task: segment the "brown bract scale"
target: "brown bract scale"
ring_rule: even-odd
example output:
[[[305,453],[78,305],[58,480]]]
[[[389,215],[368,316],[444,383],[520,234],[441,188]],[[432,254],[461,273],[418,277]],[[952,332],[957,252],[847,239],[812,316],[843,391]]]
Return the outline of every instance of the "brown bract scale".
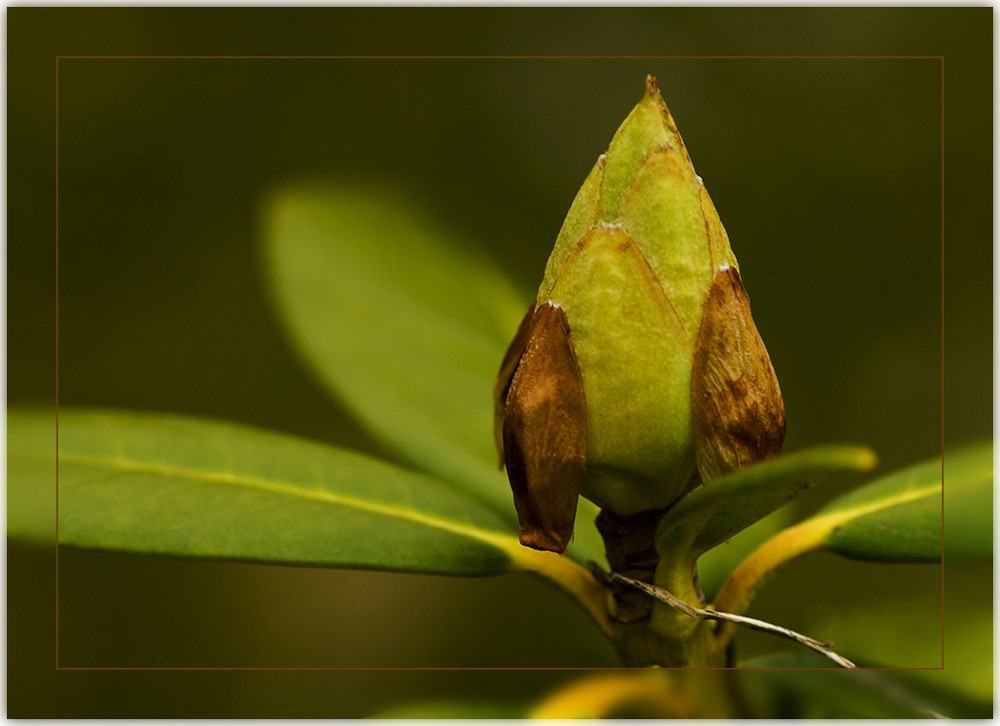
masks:
[[[573,347],[565,312],[559,307],[544,303],[532,313],[526,345],[510,381],[502,419],[502,437],[503,451],[518,517],[521,544],[537,549],[564,552],[572,536],[579,492],[584,473],[587,440],[586,433],[587,415],[582,376]],[[502,389],[503,370],[497,389]]]
[[[528,344],[528,338],[536,304],[532,303],[529,307],[518,328],[515,335],[504,356],[494,389],[494,432],[495,442],[499,457],[499,468],[503,470],[505,463],[503,437],[503,424],[506,401],[515,372]]]
[[[724,266],[717,272],[705,303],[692,369],[691,398],[697,467],[704,483],[756,461],[777,457],[782,446],[785,429],[785,412],[777,379],[768,354],[751,316],[749,299],[738,272],[734,267]]]

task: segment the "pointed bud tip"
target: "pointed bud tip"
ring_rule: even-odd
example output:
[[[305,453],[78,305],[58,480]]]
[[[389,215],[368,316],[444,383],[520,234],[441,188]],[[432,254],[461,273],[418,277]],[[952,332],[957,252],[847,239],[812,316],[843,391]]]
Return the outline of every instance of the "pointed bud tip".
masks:
[[[647,75],[645,83],[645,90],[643,98],[643,102],[652,104],[660,108],[664,115],[668,126],[676,133],[675,123],[665,102],[659,88],[657,79],[651,75]]]

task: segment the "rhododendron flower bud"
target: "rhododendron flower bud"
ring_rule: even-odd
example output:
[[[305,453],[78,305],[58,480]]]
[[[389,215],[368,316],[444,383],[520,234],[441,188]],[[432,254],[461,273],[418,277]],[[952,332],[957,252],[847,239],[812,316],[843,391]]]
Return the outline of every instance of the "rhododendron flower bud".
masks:
[[[750,314],[749,303],[726,232],[651,76],[642,99],[626,119],[578,192],[558,237],[537,296],[505,356],[495,390],[497,444],[513,489],[523,545],[562,552],[571,538],[578,494],[621,516],[668,507],[700,480],[706,482],[750,462],[778,455],[784,435],[784,409],[775,373]]]

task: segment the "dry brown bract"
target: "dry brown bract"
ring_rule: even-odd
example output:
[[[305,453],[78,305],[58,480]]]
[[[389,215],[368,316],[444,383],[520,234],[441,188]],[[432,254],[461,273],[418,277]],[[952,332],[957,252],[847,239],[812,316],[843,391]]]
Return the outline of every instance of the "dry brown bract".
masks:
[[[533,548],[561,552],[565,550],[572,536],[579,492],[584,472],[587,438],[587,415],[582,376],[570,337],[566,316],[562,308],[544,303],[533,312],[524,352],[511,379],[502,417],[502,436],[503,450],[520,525],[520,543]],[[504,362],[496,391],[502,391],[505,372],[526,326],[522,324]]]
[[[691,396],[697,467],[704,483],[756,461],[778,457],[785,431],[785,413],[779,385],[767,351],[752,319],[749,300],[737,269],[725,265],[716,275],[706,301],[693,362]]]

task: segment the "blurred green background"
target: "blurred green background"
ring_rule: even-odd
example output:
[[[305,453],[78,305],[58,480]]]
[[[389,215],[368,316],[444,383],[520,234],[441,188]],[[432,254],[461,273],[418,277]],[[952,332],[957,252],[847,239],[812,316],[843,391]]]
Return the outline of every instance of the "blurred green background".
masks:
[[[284,182],[304,177],[384,181],[410,190],[462,238],[487,250],[530,300],[574,193],[653,73],[727,229],[784,393],[788,417],[787,451],[836,440],[870,444],[885,471],[938,454],[946,444],[992,435],[991,13],[989,9],[699,9],[128,9],[12,8],[8,16],[8,403],[51,405],[55,399],[55,137],[56,55],[715,55],[945,55],[940,59],[73,59],[58,62],[59,176],[59,403],[159,410],[237,420],[382,454],[308,374],[286,342],[267,297],[260,261],[261,199]],[[549,587],[523,576],[476,580],[175,561],[65,550],[59,558],[59,663],[65,667],[378,667],[615,666],[614,654],[584,617]],[[573,678],[573,673],[379,672],[54,672],[53,552],[12,542],[8,550],[9,713],[13,716],[361,716],[415,699],[464,695],[519,701]],[[870,565],[817,556],[790,565],[765,592],[751,614],[805,630],[836,627],[864,608],[869,623],[891,607],[914,619],[887,660],[924,667],[941,665],[941,571],[936,567]],[[966,568],[947,580],[965,602],[990,603],[990,568]],[[747,655],[780,647],[762,636],[742,638]],[[836,486],[808,495],[799,510],[809,512],[838,490]],[[942,86],[944,91],[944,234],[942,245]]]

